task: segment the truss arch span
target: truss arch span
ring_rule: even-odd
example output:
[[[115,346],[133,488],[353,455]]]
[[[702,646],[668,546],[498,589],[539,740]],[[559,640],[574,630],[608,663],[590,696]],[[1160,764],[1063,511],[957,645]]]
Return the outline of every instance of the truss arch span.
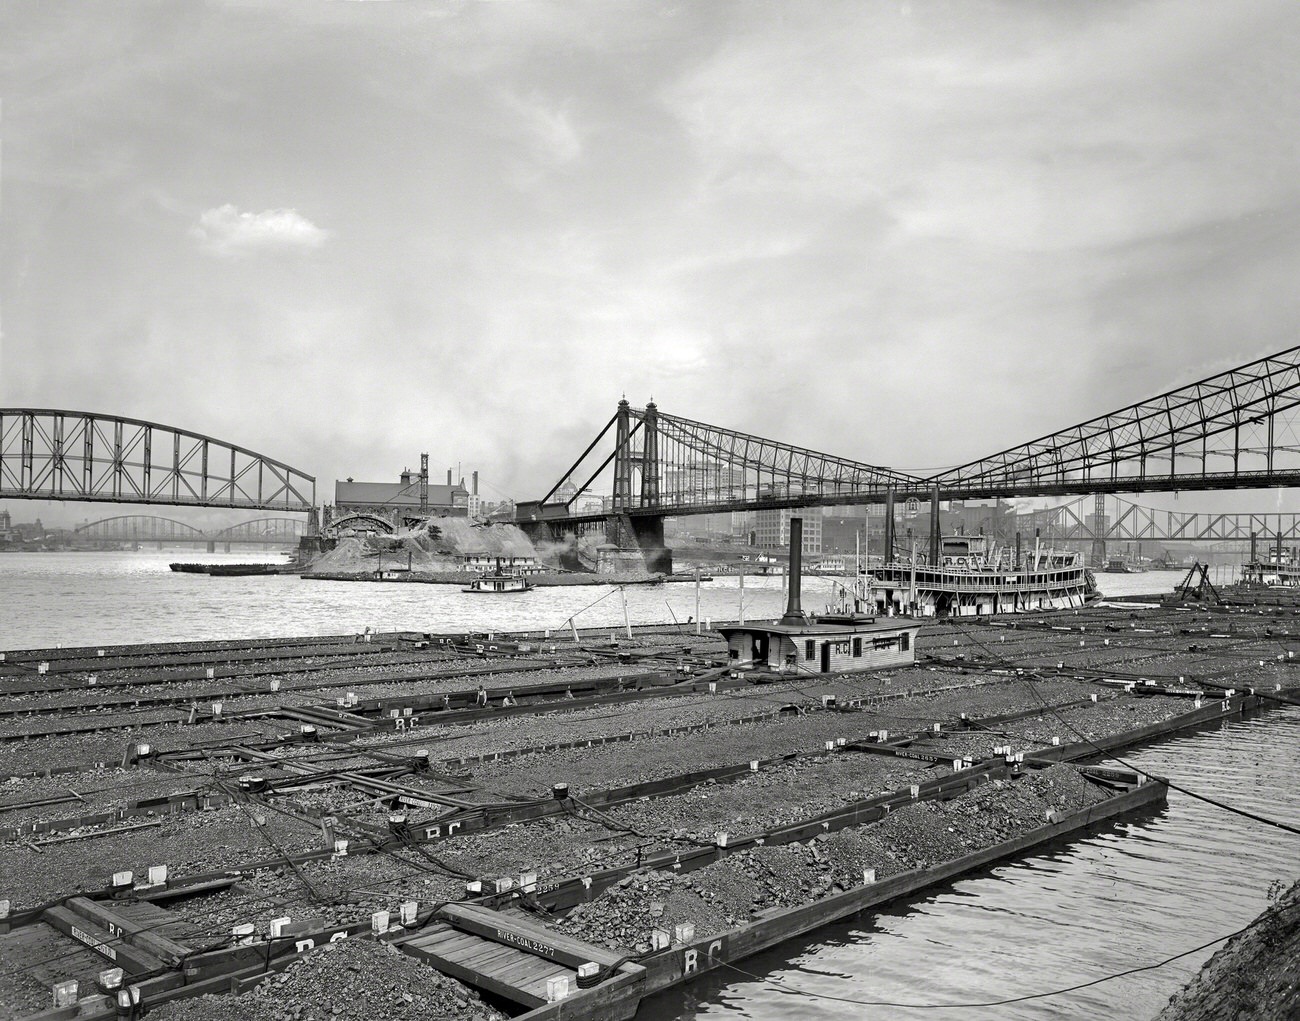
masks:
[[[283,462],[212,437],[145,420],[78,411],[26,408],[0,408],[0,498],[215,507],[310,513],[315,504],[315,478]]]
[[[302,519],[283,517],[265,517],[239,523],[213,532],[208,537],[214,541],[239,541],[245,538],[272,538],[295,539],[305,534],[305,524]]]
[[[135,538],[149,540],[178,538],[200,540],[206,538],[205,533],[200,529],[187,523],[164,517],[137,514],[133,515],[119,515],[84,524],[74,529],[75,534],[84,538]]]
[[[380,516],[361,513],[357,513],[344,516],[330,522],[325,530],[328,535],[336,536],[350,530],[355,531],[377,531],[387,535],[393,534],[396,530],[393,523]]]

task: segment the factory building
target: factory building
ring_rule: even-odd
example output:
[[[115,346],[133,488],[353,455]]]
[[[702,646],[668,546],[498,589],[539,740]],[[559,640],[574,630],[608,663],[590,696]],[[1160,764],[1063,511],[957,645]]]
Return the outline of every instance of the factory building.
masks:
[[[413,524],[430,516],[469,516],[478,502],[478,471],[473,472],[471,487],[467,489],[464,478],[454,483],[452,470],[448,470],[445,484],[430,484],[425,466],[420,473],[405,468],[396,483],[358,482],[351,479],[335,481],[334,505],[326,508],[326,521],[337,521],[347,516],[359,514],[382,518],[397,527]]]

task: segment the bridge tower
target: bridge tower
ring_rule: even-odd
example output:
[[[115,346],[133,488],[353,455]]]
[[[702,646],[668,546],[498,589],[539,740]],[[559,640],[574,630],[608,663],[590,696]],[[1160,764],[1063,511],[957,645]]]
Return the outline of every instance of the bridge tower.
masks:
[[[627,399],[619,401],[615,419],[615,443],[612,512],[606,519],[606,538],[609,543],[623,550],[639,550],[647,571],[669,574],[672,570],[671,550],[665,548],[664,517],[631,516],[628,512],[639,507],[657,506],[659,502],[659,480],[658,413],[653,401],[648,405],[634,430],[631,423],[631,410]],[[638,463],[641,471],[639,502],[633,500],[633,469]],[[643,431],[640,455],[633,450],[633,433]]]
[[[624,397],[619,403],[616,415],[616,426],[614,472],[612,509],[616,512],[621,512],[629,509],[631,502],[631,489],[632,453],[630,445],[630,405]]]
[[[1095,493],[1094,498],[1094,509],[1092,525],[1093,539],[1091,550],[1091,559],[1093,567],[1099,569],[1106,565],[1107,557],[1106,541],[1107,523],[1105,513],[1105,499],[1103,493]]]
[[[659,476],[660,466],[658,448],[658,416],[657,407],[652,400],[646,407],[642,424],[643,438],[641,465],[641,507],[656,507],[659,502]]]

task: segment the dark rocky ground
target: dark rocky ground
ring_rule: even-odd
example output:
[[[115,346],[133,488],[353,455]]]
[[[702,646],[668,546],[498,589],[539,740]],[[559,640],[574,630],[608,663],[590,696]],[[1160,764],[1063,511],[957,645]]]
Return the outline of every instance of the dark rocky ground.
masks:
[[[1196,976],[1157,1017],[1156,1021],[1290,1021],[1300,1018],[1300,882],[1275,900],[1244,933],[1230,940],[1219,949]]]

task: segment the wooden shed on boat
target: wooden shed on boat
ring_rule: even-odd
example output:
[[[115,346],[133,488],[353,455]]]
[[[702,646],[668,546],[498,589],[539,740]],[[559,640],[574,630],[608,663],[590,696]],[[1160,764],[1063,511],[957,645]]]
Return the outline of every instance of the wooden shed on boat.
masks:
[[[780,620],[718,626],[728,646],[728,659],[732,667],[794,674],[847,672],[905,665],[915,663],[915,641],[921,625],[902,618],[877,620],[874,616],[853,612],[808,616],[801,610],[801,518],[790,519],[791,557],[787,611]]]

